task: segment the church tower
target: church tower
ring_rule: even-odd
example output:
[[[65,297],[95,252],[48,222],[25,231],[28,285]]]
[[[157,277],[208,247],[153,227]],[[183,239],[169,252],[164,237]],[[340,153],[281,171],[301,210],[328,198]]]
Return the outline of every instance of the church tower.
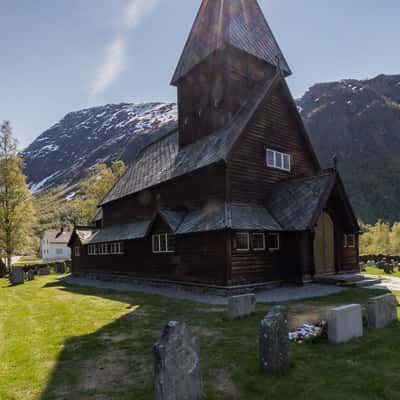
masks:
[[[273,76],[279,67],[284,76],[289,76],[291,71],[256,0],[202,0],[201,6],[171,82],[178,89],[179,133],[180,147],[188,145],[228,125],[235,114],[248,100],[255,88]]]

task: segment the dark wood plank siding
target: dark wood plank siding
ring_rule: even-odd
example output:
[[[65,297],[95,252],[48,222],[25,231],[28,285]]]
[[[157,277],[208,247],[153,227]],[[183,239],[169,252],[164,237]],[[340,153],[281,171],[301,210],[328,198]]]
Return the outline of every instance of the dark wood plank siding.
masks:
[[[292,176],[311,175],[316,173],[316,167],[294,115],[289,109],[287,100],[284,98],[281,87],[277,87],[255,114],[244,135],[234,152],[228,165],[231,178],[231,193],[233,201],[252,203],[265,205],[272,187],[277,182]],[[266,164],[266,152],[267,148],[290,154],[292,158],[292,172],[290,173],[268,168]]]
[[[180,145],[185,146],[227,125],[232,117],[247,100],[251,92],[257,83],[267,81],[275,72],[273,67],[251,55],[242,52],[231,46],[226,46],[223,50],[216,51],[205,60],[197,65],[178,85],[178,96]]]
[[[225,232],[218,233],[204,233],[177,237],[176,250],[175,254],[153,254],[152,249],[152,239],[151,235],[144,239],[124,242],[125,255],[92,256],[87,256],[87,245],[81,249],[83,255],[79,260],[73,259],[75,273],[116,275],[152,279],[164,279],[183,282],[225,284],[226,276]],[[154,232],[166,230],[158,228]]]

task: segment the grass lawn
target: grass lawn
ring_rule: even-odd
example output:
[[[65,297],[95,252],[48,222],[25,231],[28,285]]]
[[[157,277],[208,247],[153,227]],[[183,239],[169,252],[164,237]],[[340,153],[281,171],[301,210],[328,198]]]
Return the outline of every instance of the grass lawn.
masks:
[[[385,272],[381,269],[374,267],[367,267],[365,272],[364,272],[365,274],[374,275],[378,275],[391,277],[395,277],[400,278],[400,273],[398,269],[395,269],[394,273],[390,274],[385,274]]]
[[[244,320],[230,322],[226,317],[224,307],[204,305],[190,302],[169,300],[158,296],[116,292],[64,285],[53,275],[38,278],[21,286],[9,287],[7,280],[0,280],[0,400],[52,399],[153,400],[152,345],[159,337],[162,328],[168,320],[185,320],[202,340],[202,365],[205,384],[205,399],[273,400],[394,399],[400,399],[400,382],[398,378],[400,347],[400,323],[381,331],[366,330],[365,337],[342,346],[335,346],[322,339],[314,343],[292,345],[293,366],[286,376],[268,377],[259,372],[257,355],[259,322],[271,305],[257,305],[257,315]],[[342,293],[319,299],[288,303],[291,323],[295,325],[323,316],[329,306],[359,302],[365,305],[368,298],[381,293],[364,289],[352,289]]]

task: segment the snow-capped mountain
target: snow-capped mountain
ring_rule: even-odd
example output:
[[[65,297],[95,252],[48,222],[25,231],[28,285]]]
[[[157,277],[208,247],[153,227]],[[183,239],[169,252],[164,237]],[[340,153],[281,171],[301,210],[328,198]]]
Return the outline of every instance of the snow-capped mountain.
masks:
[[[145,146],[176,127],[177,109],[175,104],[158,103],[124,104],[113,104],[81,110],[67,114],[61,121],[43,133],[30,145],[21,154],[26,164],[25,172],[33,192],[38,192],[59,184],[71,185],[81,178],[98,163],[110,163],[114,160],[121,159],[127,163],[134,159],[140,150]]]

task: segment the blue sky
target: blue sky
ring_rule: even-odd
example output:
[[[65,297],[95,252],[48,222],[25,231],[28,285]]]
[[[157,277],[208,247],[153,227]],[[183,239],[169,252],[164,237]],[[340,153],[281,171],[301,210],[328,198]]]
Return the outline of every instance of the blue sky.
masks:
[[[67,113],[78,109],[113,102],[176,101],[176,90],[168,85],[201,0],[0,0],[0,120],[10,119],[22,148]],[[364,79],[382,73],[391,74],[400,73],[400,23],[400,2],[396,0],[335,0],[258,0],[293,71],[289,84],[295,97],[301,96],[313,83],[348,78]]]

